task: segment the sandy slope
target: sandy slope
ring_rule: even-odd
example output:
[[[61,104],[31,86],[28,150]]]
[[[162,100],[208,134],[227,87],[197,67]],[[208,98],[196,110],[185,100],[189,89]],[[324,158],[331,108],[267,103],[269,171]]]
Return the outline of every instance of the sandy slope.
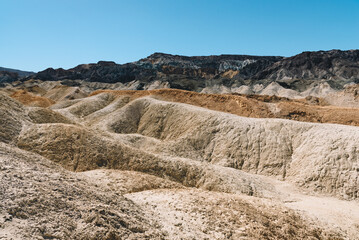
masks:
[[[350,239],[358,239],[359,221],[359,208],[358,201],[349,201],[339,200],[332,197],[316,195],[310,195],[304,192],[287,182],[273,180],[273,184],[275,188],[280,194],[281,202],[283,202],[286,207],[302,212],[309,217],[310,217],[315,221],[320,221],[323,226],[330,226],[332,230],[337,229],[338,231],[345,232]]]

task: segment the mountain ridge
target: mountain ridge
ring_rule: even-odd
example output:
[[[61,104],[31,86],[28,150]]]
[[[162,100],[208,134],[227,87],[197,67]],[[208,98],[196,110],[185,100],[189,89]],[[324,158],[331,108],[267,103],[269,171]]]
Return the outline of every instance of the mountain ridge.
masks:
[[[10,68],[0,67],[0,71],[12,72],[16,73],[21,77],[25,77],[31,75],[36,73],[31,71],[26,71],[15,69]]]
[[[238,88],[244,85],[252,87],[258,84],[265,87],[274,82],[285,88],[298,91],[304,91],[309,88],[325,82],[333,89],[343,89],[345,85],[352,83],[359,83],[359,50],[331,50],[329,51],[306,51],[291,57],[271,56],[233,55],[228,54],[204,56],[183,56],[156,52],[147,57],[134,62],[119,64],[112,61],[100,61],[96,63],[82,64],[69,69],[58,68],[58,69],[49,68],[32,75],[22,78],[22,82],[33,79],[44,81],[61,81],[65,85],[78,85],[84,82],[135,84],[135,90],[144,90],[156,83],[157,88],[166,87],[200,92],[204,92],[212,88]]]

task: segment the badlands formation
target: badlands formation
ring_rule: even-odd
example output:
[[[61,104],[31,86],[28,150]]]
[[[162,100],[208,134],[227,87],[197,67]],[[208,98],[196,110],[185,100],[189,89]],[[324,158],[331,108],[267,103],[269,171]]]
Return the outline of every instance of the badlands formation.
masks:
[[[168,89],[145,91],[127,91],[99,90],[89,94],[77,87],[53,86],[48,89],[39,86],[20,89],[6,88],[1,90],[0,125],[1,197],[0,206],[0,238],[7,239],[357,239],[359,235],[359,185],[358,109],[331,105],[324,99],[314,97],[299,99],[259,95],[207,94]]]
[[[80,65],[71,69],[48,69],[38,73],[0,69],[0,239],[261,239],[359,239],[359,66],[359,51],[334,51],[306,52],[289,58],[228,55],[201,57],[186,57],[157,53],[136,62],[121,65],[110,62]]]

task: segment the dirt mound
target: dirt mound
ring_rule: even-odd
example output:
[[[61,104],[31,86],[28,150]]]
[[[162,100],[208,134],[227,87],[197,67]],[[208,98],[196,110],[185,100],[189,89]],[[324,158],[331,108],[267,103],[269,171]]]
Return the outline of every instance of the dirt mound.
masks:
[[[297,98],[301,98],[301,97],[300,93],[291,89],[287,89],[281,86],[277,83],[275,82],[271,82],[267,87],[262,90],[260,94],[263,95],[273,96],[273,95],[290,98],[293,99]]]
[[[47,90],[43,88],[38,85],[34,84],[36,85],[27,86],[29,87],[23,87],[25,88],[21,90],[24,90],[35,95],[41,96],[47,93]]]
[[[74,124],[74,122],[72,121],[60,114],[59,113],[47,108],[31,107],[28,111],[28,115],[32,122],[35,123],[39,124],[46,123],[59,123]]]
[[[308,96],[321,97],[326,96],[328,95],[337,92],[326,82],[325,82],[309,88],[306,91],[302,92],[302,96]]]
[[[0,92],[0,142],[4,142],[8,143],[12,141],[19,134],[22,129],[24,122],[29,121],[29,118],[27,117],[25,108],[21,104],[4,94]]]
[[[60,109],[69,107],[83,100],[81,99],[75,99],[73,100],[68,100],[60,101],[56,103],[49,108],[53,109]]]
[[[54,101],[45,97],[37,96],[30,93],[24,90],[20,90],[11,94],[10,96],[25,105],[37,107],[48,107],[55,103]]]
[[[69,100],[81,98],[87,97],[85,96],[89,95],[84,92],[78,87],[72,87],[60,85],[58,86],[56,86],[51,89],[44,94],[44,97],[46,97],[54,101],[59,102],[57,101]]]
[[[330,104],[334,106],[348,107],[355,108],[359,108],[359,84],[349,84],[349,85],[345,87],[343,91],[337,92],[336,93],[328,94],[325,98],[326,101]]]
[[[54,108],[60,109],[57,111],[68,117],[68,118],[76,120],[78,118],[83,118],[90,114],[99,110],[105,107],[112,102],[115,98],[112,94],[104,93],[86,98],[80,101],[74,101],[68,102],[69,106],[65,105],[58,105]]]
[[[0,163],[1,167],[0,182],[0,238],[9,239],[135,239],[162,239],[164,235],[161,230],[155,227],[157,224],[135,204],[121,195],[115,194],[76,176],[76,174],[68,172],[36,154],[32,154],[0,143]]]

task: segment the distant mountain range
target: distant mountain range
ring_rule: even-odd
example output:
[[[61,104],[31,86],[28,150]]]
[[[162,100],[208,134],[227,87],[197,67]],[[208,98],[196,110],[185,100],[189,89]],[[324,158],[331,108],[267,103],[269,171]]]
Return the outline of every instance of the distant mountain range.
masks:
[[[35,72],[27,71],[23,71],[15,69],[0,67],[0,71],[2,72],[4,71],[9,72],[16,73],[20,76],[18,77],[25,77],[30,75],[35,74]]]
[[[22,78],[35,74],[34,72],[24,71],[13,69],[8,68],[0,67],[0,84],[6,82],[11,82],[16,81]]]
[[[302,91],[313,85],[325,82],[335,89],[341,89],[347,83],[359,83],[359,50],[342,51],[337,49],[329,51],[306,52],[290,57],[268,56],[229,55],[209,56],[199,56],[191,57],[159,53],[155,53],[138,61],[125,64],[116,64],[115,62],[101,61],[95,64],[82,64],[68,70],[48,68],[35,74],[13,70],[19,74],[18,79],[26,80],[35,79],[46,81],[61,81],[66,85],[78,85],[84,82],[115,83],[120,83],[127,87],[131,84],[131,88],[139,90],[160,87],[166,87],[197,91],[203,91],[207,89],[223,87],[233,89],[241,86],[268,85],[275,82],[285,88]]]

